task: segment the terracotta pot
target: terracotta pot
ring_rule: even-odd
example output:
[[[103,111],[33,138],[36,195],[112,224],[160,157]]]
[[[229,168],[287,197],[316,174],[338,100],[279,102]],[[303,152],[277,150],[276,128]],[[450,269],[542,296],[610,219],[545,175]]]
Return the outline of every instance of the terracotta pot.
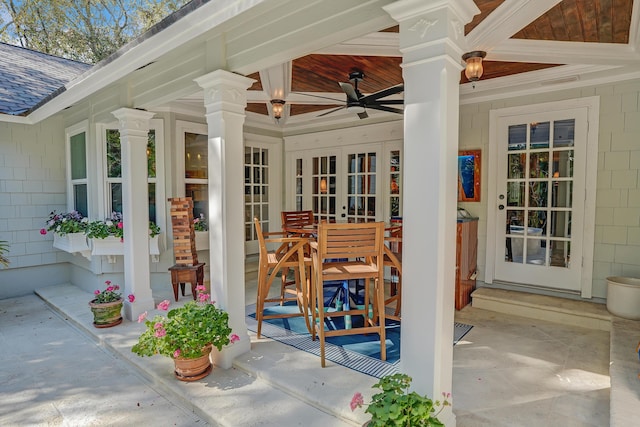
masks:
[[[99,328],[106,328],[118,325],[122,322],[121,312],[123,305],[123,300],[121,299],[117,301],[106,303],[97,303],[93,299],[89,304],[94,316],[94,327]]]
[[[191,359],[187,359],[179,357],[174,359],[175,370],[174,373],[176,378],[182,381],[187,381],[187,382],[199,380],[209,375],[212,370],[212,366],[210,358],[211,347],[207,347],[203,356]]]

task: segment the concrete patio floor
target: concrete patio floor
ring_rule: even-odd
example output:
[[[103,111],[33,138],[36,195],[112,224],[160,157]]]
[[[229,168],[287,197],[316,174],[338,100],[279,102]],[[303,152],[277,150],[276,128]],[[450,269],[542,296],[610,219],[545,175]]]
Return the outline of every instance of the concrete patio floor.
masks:
[[[351,412],[349,402],[354,392],[361,391],[368,400],[376,379],[332,363],[322,369],[318,357],[265,338],[257,340],[251,332],[252,350],[234,361],[234,368],[227,370],[215,369],[211,375],[196,383],[179,382],[173,377],[171,360],[161,357],[141,358],[129,351],[142,329],[142,325],[126,321],[114,328],[97,329],[92,326],[91,314],[86,305],[92,295],[69,284],[41,288],[37,293],[61,318],[66,327],[75,328],[114,358],[162,399],[166,399],[162,406],[175,406],[185,418],[172,420],[159,411],[146,411],[141,425],[192,425],[197,422],[223,426],[359,426],[369,418],[362,410]],[[503,314],[469,306],[456,313],[456,321],[471,324],[475,326],[454,349],[453,408],[459,426],[609,426],[609,332]],[[2,353],[5,359],[20,338],[14,331],[20,320],[0,313],[0,338],[5,349]],[[29,410],[11,406],[11,414],[0,413],[0,425],[12,425]],[[248,304],[255,302],[255,272],[248,268],[245,298]],[[32,384],[12,387],[11,394],[29,400]],[[152,289],[157,302],[165,299],[174,300],[168,283],[163,289]],[[77,357],[70,357],[58,369],[76,372],[85,368],[78,366]],[[130,385],[111,380],[113,394],[128,390]],[[125,403],[114,402],[110,409],[115,415],[128,409]],[[85,393],[81,389],[66,398],[82,399]],[[110,416],[107,410],[94,413],[97,418]],[[54,394],[48,404],[55,407],[58,396]],[[0,381],[0,396],[8,391]],[[44,356],[35,352],[31,357],[38,358]],[[125,425],[115,422],[98,425]],[[74,424],[63,418],[63,424]],[[181,297],[181,303],[190,299]]]

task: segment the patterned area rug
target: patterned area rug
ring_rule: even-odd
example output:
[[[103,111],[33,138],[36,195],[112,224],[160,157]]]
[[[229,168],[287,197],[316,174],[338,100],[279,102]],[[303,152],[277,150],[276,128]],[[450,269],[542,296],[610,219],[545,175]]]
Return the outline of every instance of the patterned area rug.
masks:
[[[386,326],[386,341],[387,361],[380,360],[380,342],[378,334],[344,336],[327,338],[325,348],[326,359],[333,362],[377,378],[398,372],[400,356],[400,333],[401,327],[399,322],[387,319]],[[312,340],[302,317],[280,319],[271,319],[263,321],[262,330],[262,335],[304,351],[320,356],[320,345],[318,340]],[[258,331],[255,316],[255,305],[246,306],[246,320],[248,329],[254,332]],[[471,330],[472,326],[460,323],[455,323],[454,334],[454,345]],[[297,310],[297,306],[282,306],[276,305],[268,308],[265,313],[290,313]],[[342,327],[342,318],[326,319],[325,328],[330,329]],[[358,326],[358,321],[362,322],[362,317],[356,316],[353,320],[354,326]]]

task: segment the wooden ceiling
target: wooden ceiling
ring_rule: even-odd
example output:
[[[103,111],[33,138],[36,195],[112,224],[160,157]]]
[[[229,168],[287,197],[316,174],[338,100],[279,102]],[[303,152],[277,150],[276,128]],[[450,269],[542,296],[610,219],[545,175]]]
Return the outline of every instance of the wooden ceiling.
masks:
[[[348,74],[356,69],[362,71],[365,77],[358,87],[365,95],[402,83],[401,57],[379,56],[357,56],[322,54],[312,54],[292,60],[291,69],[291,93],[317,94],[335,94],[336,103],[324,99],[322,104],[314,105],[307,102],[300,104],[287,101],[289,105],[289,116],[293,116],[335,108],[344,105],[345,96],[337,82],[348,82]],[[512,39],[562,41],[588,43],[608,43],[625,44],[629,42],[633,0],[563,0],[511,36]],[[506,61],[494,61],[489,58],[484,63],[484,72],[481,80],[487,80],[559,66],[565,64]],[[465,26],[465,34],[469,34],[506,0],[474,0],[481,13],[475,16],[471,22]],[[267,102],[250,102],[247,107],[248,111],[265,115],[269,114]],[[249,89],[255,91],[264,90],[260,81],[260,74],[257,72],[247,76],[258,81]],[[460,84],[469,83],[462,71],[460,80]],[[398,32],[398,26],[384,30],[388,32]]]

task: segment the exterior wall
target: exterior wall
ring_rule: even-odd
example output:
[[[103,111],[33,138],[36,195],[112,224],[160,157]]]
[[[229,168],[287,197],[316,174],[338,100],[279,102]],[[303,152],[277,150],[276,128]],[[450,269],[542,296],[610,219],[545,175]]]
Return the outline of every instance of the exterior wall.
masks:
[[[53,234],[43,236],[39,232],[52,210],[66,211],[64,122],[58,117],[46,120],[36,125],[27,125],[11,123],[0,123],[0,240],[6,240],[10,244],[8,257],[10,261],[9,269],[0,269],[0,298],[27,294],[39,287],[68,282],[68,270],[56,264],[67,262],[70,255],[52,248]]]
[[[606,277],[617,275],[640,277],[640,196],[639,173],[640,167],[640,80],[566,90],[460,106],[460,149],[483,149],[481,202],[459,204],[480,218],[478,236],[478,279],[482,281],[485,275],[486,235],[488,209],[487,190],[488,174],[486,158],[489,148],[489,111],[493,109],[594,96],[600,96],[597,188],[588,190],[596,191],[596,220],[593,277],[593,298],[607,298]]]

